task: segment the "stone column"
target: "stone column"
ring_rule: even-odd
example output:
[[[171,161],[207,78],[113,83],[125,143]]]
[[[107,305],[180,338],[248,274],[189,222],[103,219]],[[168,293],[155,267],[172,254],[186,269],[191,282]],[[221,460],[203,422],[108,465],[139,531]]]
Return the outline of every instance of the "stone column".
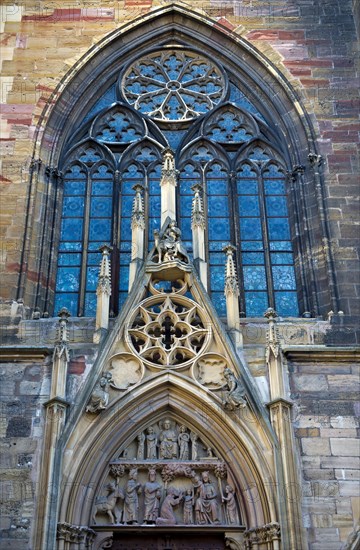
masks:
[[[107,245],[103,245],[100,249],[102,256],[96,294],[97,294],[96,321],[93,341],[98,344],[106,333],[108,328],[109,318],[109,310],[111,291],[111,272],[109,255],[112,249]]]
[[[160,185],[161,189],[161,226],[162,228],[167,219],[176,220],[176,196],[177,176],[177,172],[175,168],[174,152],[169,148],[164,150],[163,157],[163,162]]]
[[[50,529],[54,518],[53,510],[57,508],[58,490],[59,484],[54,481],[54,471],[58,457],[57,452],[57,444],[62,432],[66,417],[66,410],[69,404],[65,401],[66,375],[69,358],[67,327],[67,318],[71,315],[64,307],[59,313],[59,340],[54,349],[53,364],[53,376],[51,388],[50,400],[44,403],[45,411],[45,418],[42,457],[39,479],[39,500],[36,518],[37,525],[35,531],[37,538],[35,548],[53,548],[55,533]]]
[[[207,290],[207,281],[208,275],[207,264],[205,260],[205,219],[202,200],[200,192],[201,192],[201,186],[197,184],[192,187],[194,194],[192,205],[192,224],[193,246],[193,252],[194,264],[197,269],[200,279],[205,289]]]
[[[133,187],[135,191],[135,195],[133,203],[132,218],[131,226],[132,228],[132,239],[131,260],[129,274],[129,292],[130,292],[136,276],[137,271],[143,262],[144,254],[145,221],[144,212],[143,199],[142,195],[143,189],[143,185],[138,184]]]
[[[283,543],[284,547],[295,548],[299,550],[305,550],[307,546],[302,523],[301,496],[301,475],[295,458],[297,451],[292,427],[291,412],[292,404],[287,398],[285,387],[283,357],[276,325],[277,313],[270,307],[265,314],[269,324],[267,336],[266,361],[269,374],[270,395],[271,400],[268,404],[271,422],[278,439],[282,470],[281,480],[282,487],[279,492],[280,505],[286,514],[287,525],[282,525]]]
[[[239,289],[235,264],[233,256],[235,249],[232,245],[229,244],[223,249],[226,254],[225,283],[224,293],[226,297],[227,325],[233,340],[237,347],[242,348],[243,346],[243,340],[240,325],[239,293]]]

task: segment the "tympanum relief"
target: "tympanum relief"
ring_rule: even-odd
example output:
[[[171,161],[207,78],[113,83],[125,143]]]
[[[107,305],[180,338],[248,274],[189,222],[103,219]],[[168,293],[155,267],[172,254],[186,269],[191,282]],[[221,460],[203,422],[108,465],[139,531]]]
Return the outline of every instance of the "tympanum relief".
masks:
[[[92,520],[94,525],[130,526],[135,525],[172,526],[176,525],[191,526],[211,526],[223,525],[240,526],[240,517],[236,492],[233,482],[229,480],[226,464],[217,457],[209,444],[183,424],[179,424],[168,417],[140,431],[129,446],[121,451],[120,457],[110,463],[107,477],[94,503]]]

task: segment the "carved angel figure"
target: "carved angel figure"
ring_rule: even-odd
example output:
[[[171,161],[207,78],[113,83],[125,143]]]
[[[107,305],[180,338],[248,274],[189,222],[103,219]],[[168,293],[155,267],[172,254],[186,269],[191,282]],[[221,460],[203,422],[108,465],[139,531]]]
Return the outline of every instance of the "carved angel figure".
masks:
[[[224,376],[226,380],[229,390],[223,402],[224,407],[230,410],[233,410],[237,408],[242,408],[246,406],[245,395],[245,390],[240,381],[236,379],[231,369],[227,368],[224,371]]]
[[[108,390],[110,383],[112,379],[112,374],[109,372],[107,372],[102,375],[100,379],[96,384],[93,391],[88,404],[86,408],[86,412],[94,413],[100,410],[106,409],[109,399],[109,394]]]
[[[154,230],[155,246],[155,253],[157,253],[159,264],[163,261],[171,261],[177,259],[186,263],[189,263],[189,257],[181,241],[181,230],[177,226],[176,221],[172,219],[161,238],[158,230]]]

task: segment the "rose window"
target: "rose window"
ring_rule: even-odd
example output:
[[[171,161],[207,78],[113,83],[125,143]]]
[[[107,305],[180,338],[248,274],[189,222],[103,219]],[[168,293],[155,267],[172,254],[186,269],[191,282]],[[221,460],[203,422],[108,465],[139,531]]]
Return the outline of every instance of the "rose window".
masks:
[[[128,343],[133,350],[148,366],[181,368],[187,366],[190,361],[207,348],[210,337],[210,328],[206,322],[206,315],[197,304],[186,297],[174,295],[169,296],[159,295],[146,299],[135,311],[130,320],[128,331]]]
[[[138,110],[157,120],[166,121],[187,121],[199,116],[213,109],[224,97],[226,93],[226,84],[225,77],[220,68],[207,58],[194,52],[183,50],[169,50],[150,54],[139,59],[127,69],[122,80],[122,91],[128,102]]]

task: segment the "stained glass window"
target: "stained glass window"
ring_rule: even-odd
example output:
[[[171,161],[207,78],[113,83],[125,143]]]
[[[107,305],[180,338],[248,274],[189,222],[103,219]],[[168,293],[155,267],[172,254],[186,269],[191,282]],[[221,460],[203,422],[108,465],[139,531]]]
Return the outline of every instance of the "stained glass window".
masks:
[[[131,253],[131,219],[135,184],[142,184],[146,225],[145,236],[145,256],[153,245],[153,230],[160,228],[161,208],[161,190],[160,186],[162,151],[169,146],[174,150],[179,176],[177,191],[177,214],[184,244],[192,258],[192,238],[191,215],[195,184],[200,186],[205,218],[206,261],[208,265],[208,292],[219,315],[226,316],[224,290],[225,256],[222,248],[230,242],[236,246],[235,256],[239,278],[241,309],[246,316],[261,316],[270,305],[283,316],[298,315],[296,280],[292,242],[294,236],[289,218],[286,173],[286,148],[276,141],[275,123],[267,121],[268,114],[262,111],[261,104],[249,99],[239,77],[226,70],[210,56],[180,46],[145,53],[120,70],[117,81],[109,82],[109,88],[90,106],[83,125],[75,135],[83,137],[81,142],[69,143],[62,169],[64,173],[56,287],[55,310],[65,306],[75,315],[94,316],[96,308],[96,290],[100,260],[99,247],[105,243],[112,245],[113,294],[111,298],[111,310],[116,314],[121,308],[128,294]]]

